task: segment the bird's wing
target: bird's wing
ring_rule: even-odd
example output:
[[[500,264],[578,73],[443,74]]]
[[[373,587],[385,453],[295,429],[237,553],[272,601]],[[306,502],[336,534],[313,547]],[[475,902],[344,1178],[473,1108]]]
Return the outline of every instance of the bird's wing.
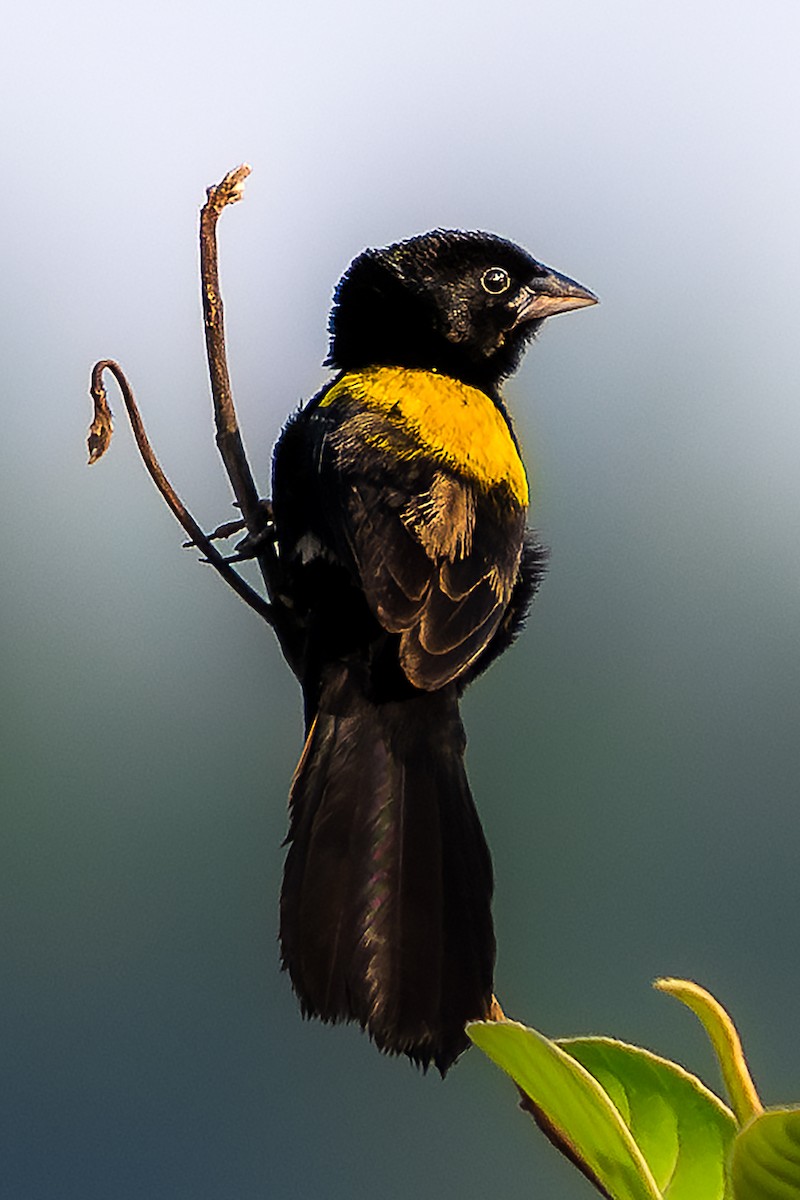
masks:
[[[504,616],[518,572],[525,524],[525,510],[503,489],[483,490],[426,451],[384,413],[357,411],[346,414],[326,435],[321,464],[324,491],[331,497],[328,519],[339,524],[370,608],[386,631],[400,634],[400,664],[411,683],[425,690],[437,689],[458,676],[486,647]]]

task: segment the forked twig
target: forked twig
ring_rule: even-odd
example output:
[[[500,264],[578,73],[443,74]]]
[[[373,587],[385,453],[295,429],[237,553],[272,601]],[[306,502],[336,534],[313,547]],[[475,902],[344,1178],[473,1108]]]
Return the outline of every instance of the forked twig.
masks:
[[[90,393],[94,402],[94,417],[88,439],[90,464],[96,462],[104,453],[110,443],[112,431],[112,417],[103,380],[103,373],[107,370],[113,374],[120,389],[136,443],[145,466],[163,498],[192,541],[201,549],[209,562],[246,603],[271,625],[274,620],[272,606],[239,575],[219,552],[194,519],[178,496],[166,477],[156,457],[148,438],[130,385],[119,364],[112,360],[103,360],[95,364],[92,372]]]
[[[258,562],[269,598],[265,599],[248,584],[213,545],[213,537],[205,535],[168,482],[147,439],[131,387],[118,363],[103,359],[93,368],[91,391],[95,407],[88,442],[91,464],[104,455],[112,436],[112,420],[102,379],[103,371],[110,370],[119,384],[140,454],[159,491],[191,539],[230,586],[275,630],[288,663],[297,671],[302,651],[302,632],[281,597],[280,581],[281,567],[272,533],[269,505],[259,498],[242,442],[232,396],[225,342],[222,299],[219,282],[216,224],[223,209],[242,198],[244,181],[251,169],[244,163],[207,190],[207,199],[200,213],[200,251],[202,297],[207,355],[216,426],[216,442],[248,535],[248,549],[234,558],[235,562],[252,556]]]

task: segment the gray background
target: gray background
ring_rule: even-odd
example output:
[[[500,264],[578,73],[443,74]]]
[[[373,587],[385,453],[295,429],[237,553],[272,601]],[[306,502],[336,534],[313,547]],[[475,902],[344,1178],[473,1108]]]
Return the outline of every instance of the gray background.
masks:
[[[196,213],[207,186],[244,158],[255,165],[243,204],[225,214],[220,234],[232,370],[248,451],[266,489],[271,445],[287,412],[320,385],[331,287],[356,252],[439,225],[496,230],[599,292],[601,307],[550,321],[508,391],[535,484],[535,521],[553,549],[552,568],[523,641],[468,697],[469,769],[497,866],[498,992],[508,1012],[552,1034],[607,1032],[680,1059],[717,1085],[714,1064],[692,1016],[648,988],[656,974],[689,975],[713,989],[738,1019],[765,1102],[800,1100],[797,1012],[800,516],[798,13],[796,3],[464,2],[232,4],[31,2],[7,17],[0,57],[3,123],[2,514],[2,939],[3,1139],[0,1193],[18,1200],[259,1200],[266,1197],[589,1197],[591,1190],[516,1111],[513,1088],[474,1051],[444,1083],[379,1056],[356,1031],[302,1023],[276,959],[275,932],[287,785],[301,745],[299,697],[266,629],[192,554],[141,469],[122,419],[109,457],[90,472],[84,466],[88,368],[96,357],[117,356],[131,376],[163,465],[200,520],[211,526],[231,513],[213,443],[197,285]]]

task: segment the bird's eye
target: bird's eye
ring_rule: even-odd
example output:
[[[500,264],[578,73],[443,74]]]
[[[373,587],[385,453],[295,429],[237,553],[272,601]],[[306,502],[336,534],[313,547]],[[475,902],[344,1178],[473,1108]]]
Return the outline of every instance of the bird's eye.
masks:
[[[498,295],[509,289],[511,282],[511,278],[508,272],[504,268],[498,267],[493,267],[486,270],[481,277],[481,285],[486,292],[492,295]]]

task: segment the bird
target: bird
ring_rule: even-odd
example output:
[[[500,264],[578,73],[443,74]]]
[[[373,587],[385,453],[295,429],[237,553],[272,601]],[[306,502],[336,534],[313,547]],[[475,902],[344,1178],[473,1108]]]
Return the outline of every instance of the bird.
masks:
[[[458,708],[462,692],[517,638],[546,568],[546,551],[528,529],[529,483],[501,388],[546,317],[597,303],[596,295],[495,234],[441,229],[358,254],[336,287],[329,325],[332,379],[285,423],[273,456],[272,513],[280,577],[273,599],[291,619],[293,667],[302,687],[307,737],[290,789],[287,849],[280,903],[280,954],[305,1017],[360,1024],[381,1051],[445,1073],[469,1044],[464,1025],[489,1014],[494,988],[493,868],[464,768],[465,735]]]

